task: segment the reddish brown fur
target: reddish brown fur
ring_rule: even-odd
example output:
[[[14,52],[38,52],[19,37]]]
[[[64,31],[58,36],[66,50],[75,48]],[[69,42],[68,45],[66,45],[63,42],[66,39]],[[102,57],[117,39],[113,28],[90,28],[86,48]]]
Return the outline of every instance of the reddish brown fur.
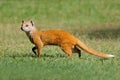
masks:
[[[77,52],[79,55],[80,58],[81,54],[80,48],[89,53],[100,57],[107,58],[111,57],[110,55],[101,53],[102,52],[98,52],[88,47],[74,36],[71,34],[62,30],[51,30],[43,31],[37,30],[36,28],[30,31],[31,32],[26,32],[27,35],[32,43],[35,44],[35,47],[32,49],[35,54],[37,53],[33,50],[37,49],[38,53],[37,55],[38,57],[40,56],[42,47],[46,45],[57,45],[69,56],[73,55],[72,54],[72,52]],[[22,22],[22,27],[25,27],[26,25],[30,25],[30,22]]]

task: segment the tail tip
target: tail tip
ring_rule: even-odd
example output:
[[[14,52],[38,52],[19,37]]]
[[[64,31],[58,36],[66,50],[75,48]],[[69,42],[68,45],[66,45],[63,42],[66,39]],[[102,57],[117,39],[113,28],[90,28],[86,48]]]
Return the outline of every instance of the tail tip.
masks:
[[[116,56],[112,55],[108,55],[110,59],[111,58],[114,58]]]

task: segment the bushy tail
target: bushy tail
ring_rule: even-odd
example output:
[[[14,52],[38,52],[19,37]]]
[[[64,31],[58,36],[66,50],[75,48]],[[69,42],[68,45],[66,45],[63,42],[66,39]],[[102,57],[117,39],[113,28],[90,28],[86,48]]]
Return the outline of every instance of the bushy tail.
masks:
[[[77,45],[75,46],[77,46],[90,54],[104,58],[113,58],[114,56],[115,55],[105,54],[104,54],[100,52],[98,52],[90,48],[82,42],[81,41],[77,39]]]

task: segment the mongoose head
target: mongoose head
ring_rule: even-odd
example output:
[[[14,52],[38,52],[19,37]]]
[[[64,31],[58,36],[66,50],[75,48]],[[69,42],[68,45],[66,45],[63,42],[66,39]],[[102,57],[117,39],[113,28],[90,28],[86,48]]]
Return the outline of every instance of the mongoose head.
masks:
[[[25,32],[30,32],[34,30],[35,30],[34,24],[33,21],[26,21],[26,23],[23,19],[21,26],[21,30]]]

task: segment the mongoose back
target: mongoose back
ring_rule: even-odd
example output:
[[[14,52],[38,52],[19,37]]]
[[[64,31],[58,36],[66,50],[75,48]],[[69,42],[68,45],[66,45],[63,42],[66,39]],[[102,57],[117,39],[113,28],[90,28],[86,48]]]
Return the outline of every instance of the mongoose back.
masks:
[[[62,30],[49,30],[43,31],[36,29],[36,27],[34,25],[33,21],[22,21],[21,30],[23,30],[26,34],[30,40],[30,41],[36,46],[32,48],[32,52],[33,51],[35,55],[39,57],[41,54],[41,52],[42,48],[46,45],[56,45],[60,47],[67,55],[69,57],[71,57],[72,53],[78,53],[79,58],[81,55],[81,50],[79,49],[81,49],[89,53],[90,54],[104,58],[110,58],[114,57],[114,55],[106,54],[100,53],[102,52],[97,52],[97,51],[89,47],[82,42],[77,38],[71,34]],[[37,49],[37,54],[35,50]]]

